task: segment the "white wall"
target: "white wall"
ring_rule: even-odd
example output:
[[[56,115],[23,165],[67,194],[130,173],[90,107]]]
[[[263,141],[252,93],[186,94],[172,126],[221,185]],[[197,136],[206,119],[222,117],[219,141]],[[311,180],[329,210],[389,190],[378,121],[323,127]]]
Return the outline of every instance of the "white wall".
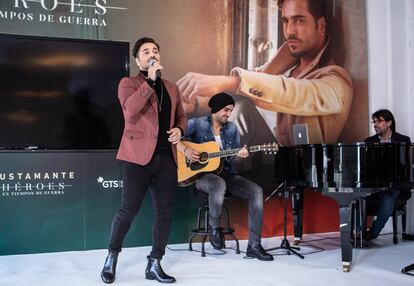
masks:
[[[369,114],[381,108],[391,109],[396,119],[398,133],[409,135],[414,142],[414,126],[413,122],[414,116],[414,38],[414,0],[367,0],[367,21],[368,43],[369,93]],[[409,201],[408,231],[414,232],[414,198]],[[384,231],[391,231],[389,224]],[[373,134],[372,126],[369,133]]]

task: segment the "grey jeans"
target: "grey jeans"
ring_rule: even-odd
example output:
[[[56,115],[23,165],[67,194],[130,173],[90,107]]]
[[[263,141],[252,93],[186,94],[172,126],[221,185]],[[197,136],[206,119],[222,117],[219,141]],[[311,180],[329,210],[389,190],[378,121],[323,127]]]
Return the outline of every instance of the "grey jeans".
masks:
[[[231,194],[248,200],[248,211],[249,245],[261,244],[262,221],[263,213],[263,192],[261,187],[255,183],[239,175],[231,175],[225,180],[221,177],[215,174],[207,174],[200,177],[196,183],[196,189],[204,192],[209,195],[209,206],[210,222],[211,226],[215,228],[220,226],[220,219],[225,192],[227,191]]]

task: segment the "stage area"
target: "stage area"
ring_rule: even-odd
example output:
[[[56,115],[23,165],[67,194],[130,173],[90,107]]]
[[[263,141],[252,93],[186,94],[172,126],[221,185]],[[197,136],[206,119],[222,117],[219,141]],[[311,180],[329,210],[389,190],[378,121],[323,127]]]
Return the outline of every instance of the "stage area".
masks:
[[[414,277],[400,273],[402,268],[414,262],[414,242],[400,241],[399,245],[393,245],[391,235],[382,235],[370,249],[354,249],[353,265],[350,273],[342,273],[340,253],[340,242],[338,233],[305,236],[306,243],[304,243],[300,252],[306,256],[303,260],[293,255],[284,255],[283,251],[272,251],[275,256],[275,262],[264,262],[253,259],[245,259],[243,253],[237,255],[233,249],[226,249],[226,254],[220,255],[207,243],[207,251],[216,253],[209,254],[205,257],[201,257],[199,252],[186,250],[187,244],[170,245],[162,264],[164,269],[167,273],[176,277],[177,281],[176,285],[200,286],[223,285],[316,285],[320,286],[343,285],[349,286],[366,285],[386,286],[393,285],[413,285]],[[106,250],[95,250],[93,251],[49,253],[43,254],[0,256],[0,285],[83,286],[105,285],[101,280],[99,276],[106,254]],[[144,279],[144,271],[146,264],[146,256],[149,252],[150,246],[124,249],[119,258],[116,280],[113,285],[163,285],[157,282]],[[263,239],[264,248],[268,248],[280,245],[281,238]],[[247,241],[241,241],[241,250],[245,251]],[[200,244],[195,243],[194,250],[200,250]],[[227,247],[234,247],[233,242],[227,242]]]

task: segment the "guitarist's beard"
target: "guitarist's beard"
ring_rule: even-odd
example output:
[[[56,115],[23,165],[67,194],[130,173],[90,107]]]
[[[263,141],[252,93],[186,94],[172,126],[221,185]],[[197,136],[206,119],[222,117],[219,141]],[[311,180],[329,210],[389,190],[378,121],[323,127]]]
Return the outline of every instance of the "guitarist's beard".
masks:
[[[228,121],[229,120],[229,116],[227,114],[223,114],[216,113],[212,114],[213,123],[214,122],[215,122],[221,125],[221,126],[225,125]]]
[[[218,120],[222,125],[226,124],[228,121],[229,117],[225,116],[221,117],[219,117]]]
[[[220,123],[224,125],[225,123],[226,125],[227,121],[229,121],[229,118],[227,117],[223,118],[220,120]]]

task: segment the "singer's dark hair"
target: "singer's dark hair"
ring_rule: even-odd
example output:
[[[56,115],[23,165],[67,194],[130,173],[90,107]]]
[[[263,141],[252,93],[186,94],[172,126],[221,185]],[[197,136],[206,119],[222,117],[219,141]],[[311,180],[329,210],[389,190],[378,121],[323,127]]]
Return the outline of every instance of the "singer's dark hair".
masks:
[[[140,47],[144,44],[147,43],[152,43],[156,45],[158,49],[159,50],[160,50],[160,46],[159,45],[153,38],[147,37],[141,37],[143,38],[139,38],[135,43],[132,52],[133,57],[136,58]]]
[[[396,132],[396,125],[394,117],[391,111],[390,111],[386,109],[380,109],[372,114],[372,119],[383,119],[387,122],[392,121],[392,123],[390,127],[393,132]]]

